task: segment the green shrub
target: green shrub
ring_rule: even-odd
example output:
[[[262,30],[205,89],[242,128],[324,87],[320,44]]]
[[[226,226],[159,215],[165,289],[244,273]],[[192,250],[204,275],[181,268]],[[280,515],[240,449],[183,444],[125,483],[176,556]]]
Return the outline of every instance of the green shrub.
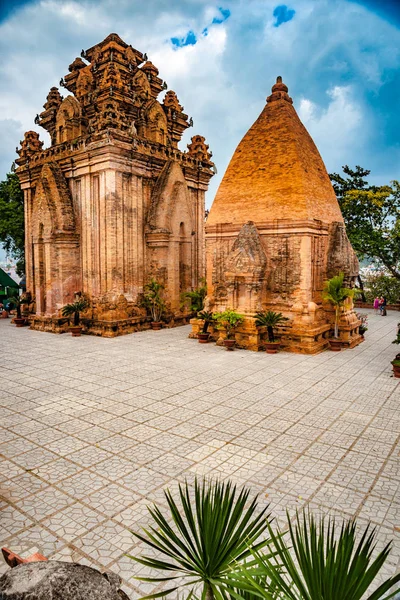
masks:
[[[189,309],[189,310],[196,313],[203,310],[204,306],[204,300],[207,294],[207,290],[206,283],[205,279],[200,279],[201,286],[192,291],[184,292],[181,295],[181,305],[183,309],[187,304]]]
[[[213,317],[218,323],[222,327],[226,329],[227,340],[234,337],[235,329],[244,321],[244,317],[235,311],[230,309],[228,309],[223,312],[218,313],[214,313]]]

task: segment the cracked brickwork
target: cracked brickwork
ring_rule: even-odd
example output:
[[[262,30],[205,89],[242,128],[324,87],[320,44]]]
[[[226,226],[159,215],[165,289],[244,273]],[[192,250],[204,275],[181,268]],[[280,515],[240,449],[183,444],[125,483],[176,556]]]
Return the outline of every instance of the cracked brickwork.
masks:
[[[56,87],[51,88],[42,112],[36,116],[35,123],[47,130],[51,139],[51,146],[45,150],[36,132],[27,132],[19,150],[17,171],[25,196],[27,287],[35,302],[31,304],[31,327],[60,332],[67,327],[60,317],[61,306],[73,301],[76,292],[82,292],[90,302],[90,308],[84,316],[86,331],[111,336],[136,330],[146,325],[145,315],[139,304],[144,285],[155,276],[164,287],[170,318],[183,319],[179,295],[196,287],[204,274],[204,196],[213,173],[211,155],[203,136],[195,135],[184,153],[177,147],[182,135],[193,123],[185,112],[174,91],[169,90],[161,102],[157,96],[168,87],[159,76],[158,69],[140,52],[124,42],[117,34],[110,34],[101,43],[81,53],[69,66],[69,72],[59,83],[70,94],[63,98]]]
[[[206,223],[207,307],[214,310],[235,309],[246,316],[243,327],[239,328],[237,341],[241,347],[258,350],[263,341],[254,324],[254,315],[257,311],[270,310],[282,312],[290,321],[280,333],[285,349],[296,352],[315,353],[327,348],[333,317],[330,307],[322,303],[322,291],[325,280],[343,271],[348,285],[353,286],[358,273],[358,261],[347,237],[339,205],[321,157],[313,141],[297,115],[285,84],[278,78],[262,112],[237,147],[221,182]],[[343,316],[345,327],[350,326],[346,342],[354,346],[359,342],[358,322],[349,304]],[[242,271],[230,268],[233,261],[243,266]],[[260,260],[264,265],[262,269],[258,267]]]

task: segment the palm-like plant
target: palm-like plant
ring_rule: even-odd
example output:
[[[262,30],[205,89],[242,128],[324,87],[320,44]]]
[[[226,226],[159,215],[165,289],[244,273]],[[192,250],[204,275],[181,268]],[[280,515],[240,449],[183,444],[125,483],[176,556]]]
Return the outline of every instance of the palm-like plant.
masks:
[[[205,310],[198,312],[197,317],[199,319],[203,321],[204,322],[203,326],[202,333],[207,333],[209,325],[212,323],[213,319],[213,313],[210,311],[203,311]]]
[[[353,298],[357,292],[357,290],[344,287],[343,285],[344,281],[344,273],[341,272],[339,275],[333,277],[325,282],[323,293],[323,299],[331,303],[335,309],[335,314],[334,337],[338,339],[338,328],[340,313],[341,309],[348,298]]]
[[[183,292],[181,295],[183,306],[187,300],[190,304],[189,308],[193,312],[203,311],[204,306],[204,302],[207,292],[206,282],[204,278],[200,279],[201,286],[197,288],[192,291]]]
[[[238,572],[231,573],[231,585],[248,594],[252,592],[255,597],[267,599],[278,598],[285,600],[374,600],[393,598],[397,591],[386,595],[400,579],[400,574],[388,579],[367,596],[368,590],[384,564],[390,551],[390,543],[372,560],[372,555],[375,549],[375,529],[366,528],[357,543],[356,536],[356,522],[352,520],[342,524],[339,531],[334,520],[321,519],[318,524],[313,517],[304,513],[302,519],[298,514],[295,525],[292,525],[288,515],[290,539],[293,550],[289,548],[282,535],[274,533],[269,525],[272,553],[268,556],[263,556],[259,551],[253,551],[253,561]]]
[[[288,321],[288,318],[283,316],[282,313],[278,313],[270,310],[263,312],[258,312],[256,315],[256,326],[267,326],[267,332],[268,340],[271,344],[275,342],[274,330],[278,325]]]
[[[81,298],[72,303],[65,305],[62,310],[62,315],[66,317],[73,316],[73,323],[74,327],[78,327],[80,323],[80,313],[86,309],[88,305],[85,299]]]
[[[181,510],[168,490],[164,492],[172,520],[172,525],[156,506],[147,507],[156,525],[144,530],[145,535],[134,533],[136,537],[161,553],[167,560],[144,556],[131,558],[148,567],[164,571],[168,574],[162,578],[149,577],[140,579],[147,581],[172,581],[181,576],[185,581],[183,585],[193,587],[202,583],[202,600],[209,600],[226,598],[226,578],[233,568],[250,555],[251,548],[258,549],[267,544],[266,540],[256,543],[260,535],[266,530],[268,522],[267,507],[257,514],[257,497],[246,507],[249,497],[250,490],[244,488],[237,494],[236,487],[229,482],[199,483],[196,478],[194,486],[194,499],[190,497],[188,484],[179,487]],[[175,586],[160,593],[148,596],[148,598],[167,595],[177,590],[179,586]]]
[[[16,307],[17,318],[20,319],[22,318],[21,311],[22,299],[23,298],[18,295],[14,296],[12,296],[6,300],[7,303],[12,304]]]
[[[159,322],[165,310],[166,306],[163,298],[163,294],[164,286],[156,280],[157,279],[152,278],[149,283],[145,285],[144,290],[142,302],[141,304],[145,307],[150,314],[154,322]]]

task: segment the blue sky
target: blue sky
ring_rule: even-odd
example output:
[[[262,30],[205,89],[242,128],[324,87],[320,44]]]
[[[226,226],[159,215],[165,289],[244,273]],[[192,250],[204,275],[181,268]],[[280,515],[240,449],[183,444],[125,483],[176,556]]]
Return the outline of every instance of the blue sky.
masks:
[[[81,49],[90,47],[114,30],[126,41],[149,56],[194,121],[181,146],[185,147],[190,135],[199,133],[206,136],[219,173],[213,180],[206,201],[210,205],[227,164],[240,139],[260,113],[277,75],[282,75],[300,116],[316,142],[329,171],[337,171],[345,164],[359,164],[372,170],[371,182],[383,183],[400,177],[400,112],[398,108],[400,93],[400,3],[386,0],[293,0],[286,2],[266,0],[157,0],[63,0],[0,0],[0,141],[0,178],[4,177],[15,157],[15,148],[26,129],[37,129],[47,145],[46,133],[33,124],[34,115],[41,111],[50,87],[57,84]]]

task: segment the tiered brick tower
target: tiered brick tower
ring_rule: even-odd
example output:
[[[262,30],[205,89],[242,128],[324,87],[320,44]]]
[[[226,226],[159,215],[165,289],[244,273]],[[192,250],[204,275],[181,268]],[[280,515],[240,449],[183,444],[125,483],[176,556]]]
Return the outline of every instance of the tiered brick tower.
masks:
[[[92,304],[85,315],[88,331],[109,336],[134,330],[144,324],[143,311],[137,306],[144,284],[152,277],[165,284],[170,313],[181,319],[180,293],[195,288],[204,273],[204,196],[213,173],[210,154],[202,136],[194,136],[186,152],[179,151],[178,144],[184,131],[192,124],[173,91],[168,91],[162,103],[156,99],[167,86],[158,76],[158,70],[143,54],[129,46],[115,34],[110,34],[104,41],[86,51],[69,66],[69,73],[59,83],[72,94],[63,99],[56,87],[51,88],[42,112],[34,121],[50,132],[51,146],[44,150],[36,132],[27,132],[19,153],[17,172],[25,195],[27,289],[35,298],[35,315],[32,320],[32,327],[55,331],[65,326],[59,318],[61,307],[74,299],[75,292],[83,292]]]
[[[252,317],[258,310],[269,309],[281,312],[290,319],[282,338],[285,349],[313,354],[327,347],[332,313],[329,306],[323,305],[321,294],[325,280],[343,270],[348,284],[352,285],[358,273],[358,261],[347,237],[341,212],[327,172],[316,146],[297,115],[285,85],[279,76],[263,111],[237,147],[219,188],[206,224],[206,239],[208,307],[216,311],[233,308],[247,316],[245,323],[237,335],[237,340],[242,346],[257,350],[261,341]],[[357,318],[349,306],[342,319],[341,327],[343,340],[351,347],[359,341]]]

